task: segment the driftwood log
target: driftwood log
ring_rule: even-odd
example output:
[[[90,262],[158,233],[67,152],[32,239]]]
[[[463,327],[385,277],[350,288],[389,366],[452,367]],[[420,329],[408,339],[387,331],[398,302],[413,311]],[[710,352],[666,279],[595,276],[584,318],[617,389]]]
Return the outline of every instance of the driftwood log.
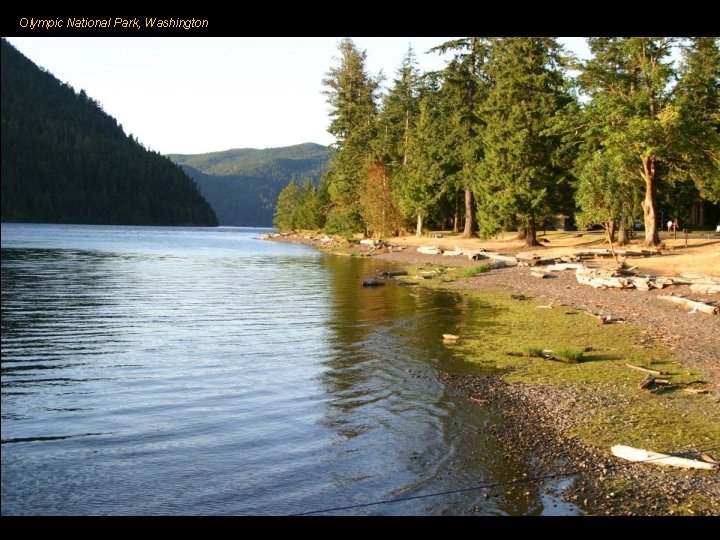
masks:
[[[459,256],[463,255],[463,250],[460,250],[462,249],[456,247],[454,250],[449,250],[441,252],[443,256]]]
[[[633,286],[628,278],[617,277],[613,277],[611,273],[599,270],[583,268],[576,269],[576,279],[581,284],[588,285],[594,288],[632,288]]]
[[[548,271],[555,271],[576,270],[580,269],[585,267],[582,263],[557,263],[546,266]]]
[[[438,255],[442,254],[442,250],[435,246],[421,246],[417,248],[417,252],[428,255]]]
[[[641,367],[626,363],[625,366],[632,369],[636,370],[653,375],[658,376],[663,375],[663,373],[659,371]]]
[[[701,311],[699,312],[710,314],[717,314],[720,308],[701,302],[694,301],[680,296],[657,296],[658,299],[674,303],[692,309],[692,312]]]
[[[720,285],[714,284],[701,284],[698,283],[690,285],[690,290],[695,293],[704,294],[720,294]]]
[[[616,456],[629,461],[636,462],[652,463],[657,465],[696,469],[715,470],[718,464],[709,463],[655,452],[631,447],[623,445],[616,445],[611,448],[611,452]]]

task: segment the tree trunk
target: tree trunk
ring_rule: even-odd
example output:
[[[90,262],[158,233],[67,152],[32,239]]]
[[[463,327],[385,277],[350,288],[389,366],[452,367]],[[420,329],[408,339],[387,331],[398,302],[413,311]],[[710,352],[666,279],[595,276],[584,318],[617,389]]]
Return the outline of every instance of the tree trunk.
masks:
[[[655,160],[654,156],[651,156],[642,158],[643,169],[642,176],[645,182],[645,197],[641,204],[644,212],[645,236],[644,246],[653,247],[660,245],[659,236],[656,225],[655,201],[656,193],[655,164]]]
[[[407,151],[408,147],[409,129],[409,109],[406,109],[405,130],[404,150],[403,157],[403,165],[407,165]]]
[[[622,218],[619,223],[618,236],[618,245],[623,246],[627,245],[629,242],[628,225],[628,221],[626,218]]]
[[[527,229],[524,225],[520,225],[517,229],[517,234],[516,239],[521,240],[525,240],[527,237]]]
[[[612,219],[608,221],[608,226],[607,231],[608,235],[610,238],[611,242],[615,240],[616,229],[617,229],[616,225],[616,220]]]
[[[525,240],[525,245],[529,247],[534,246],[540,245],[536,237],[536,223],[534,217],[530,217],[527,221],[526,235]]]
[[[614,249],[613,242],[613,238],[612,231],[614,228],[614,220],[609,220],[605,227],[608,241],[610,248],[611,253],[613,258],[616,263],[621,264]]]
[[[453,234],[459,234],[459,203],[460,195],[461,194],[457,193],[455,199],[455,204],[453,220]]]
[[[470,238],[474,236],[473,223],[473,212],[474,214],[473,206],[473,192],[469,189],[465,189],[465,223],[462,238]]]
[[[422,225],[423,221],[421,212],[420,214],[419,212],[417,216],[416,231],[416,237],[421,237],[422,235]]]

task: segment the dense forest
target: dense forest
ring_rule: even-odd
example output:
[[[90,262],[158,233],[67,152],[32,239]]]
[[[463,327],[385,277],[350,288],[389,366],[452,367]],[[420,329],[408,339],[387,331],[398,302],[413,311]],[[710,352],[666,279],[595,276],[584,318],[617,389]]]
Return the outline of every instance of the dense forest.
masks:
[[[367,73],[366,56],[349,38],[340,41],[337,62],[322,81],[331,111],[328,131],[335,137],[333,158],[318,187],[290,182],[279,196],[274,222],[280,228],[320,227],[337,234],[391,235],[414,226],[419,235],[424,227],[450,228],[466,237],[489,236],[503,230],[516,230],[528,245],[537,245],[536,230],[555,216],[573,216],[579,226],[603,225],[609,236],[624,244],[637,219],[644,223],[646,245],[657,245],[660,213],[686,220],[693,204],[712,205],[716,216],[720,195],[720,39],[651,37],[588,38],[591,58],[581,61],[566,52],[554,37],[468,37],[437,45],[431,52],[446,53],[451,58],[440,72],[421,73],[416,66],[414,52],[410,48],[389,88],[383,90],[381,77]]]
[[[3,39],[1,46],[1,218],[3,222],[29,222],[152,225],[218,225],[213,210],[181,168],[162,155],[147,150],[131,135],[126,135],[116,120],[104,112],[101,106],[82,90],[78,93],[46,71],[38,67]]]
[[[225,151],[193,155],[170,154],[169,158],[180,165],[195,181],[204,197],[208,200],[215,212],[221,225],[246,226],[271,226],[278,195],[286,184],[307,181],[316,186],[327,167],[331,154],[326,147],[311,143],[287,147],[263,149],[234,149]]]

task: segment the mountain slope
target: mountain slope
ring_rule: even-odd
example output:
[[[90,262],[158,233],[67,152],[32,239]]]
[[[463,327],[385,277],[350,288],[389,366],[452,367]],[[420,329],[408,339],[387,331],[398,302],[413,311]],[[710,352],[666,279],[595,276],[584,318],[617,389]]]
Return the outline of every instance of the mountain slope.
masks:
[[[221,225],[250,226],[271,226],[274,209],[280,191],[293,179],[299,183],[307,177],[317,184],[328,163],[331,154],[326,147],[311,142],[288,147],[261,149],[236,149],[197,155],[169,154],[169,158],[180,165],[191,176],[213,208]]]
[[[153,225],[217,225],[214,212],[182,169],[160,154],[148,151],[138,142],[125,134],[115,119],[105,113],[99,104],[82,91],[78,93],[33,63],[3,39],[1,43],[1,212],[1,221],[68,223]]]

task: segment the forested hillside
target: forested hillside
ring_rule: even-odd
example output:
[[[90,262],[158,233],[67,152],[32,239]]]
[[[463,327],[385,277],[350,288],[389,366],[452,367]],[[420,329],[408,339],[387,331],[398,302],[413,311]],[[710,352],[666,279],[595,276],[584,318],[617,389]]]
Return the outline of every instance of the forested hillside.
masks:
[[[182,169],[160,154],[146,150],[136,139],[125,134],[116,120],[103,111],[101,105],[82,91],[78,93],[46,71],[38,67],[3,39],[1,46],[1,221],[67,223],[152,225],[216,225],[217,221],[212,209]]]
[[[307,178],[316,184],[326,169],[331,155],[326,147],[311,143],[287,147],[264,149],[234,149],[220,152],[192,155],[172,154],[167,157],[182,166],[195,181],[203,195],[211,203],[221,225],[250,226],[270,226],[277,198],[281,190],[290,182],[299,182]]]

